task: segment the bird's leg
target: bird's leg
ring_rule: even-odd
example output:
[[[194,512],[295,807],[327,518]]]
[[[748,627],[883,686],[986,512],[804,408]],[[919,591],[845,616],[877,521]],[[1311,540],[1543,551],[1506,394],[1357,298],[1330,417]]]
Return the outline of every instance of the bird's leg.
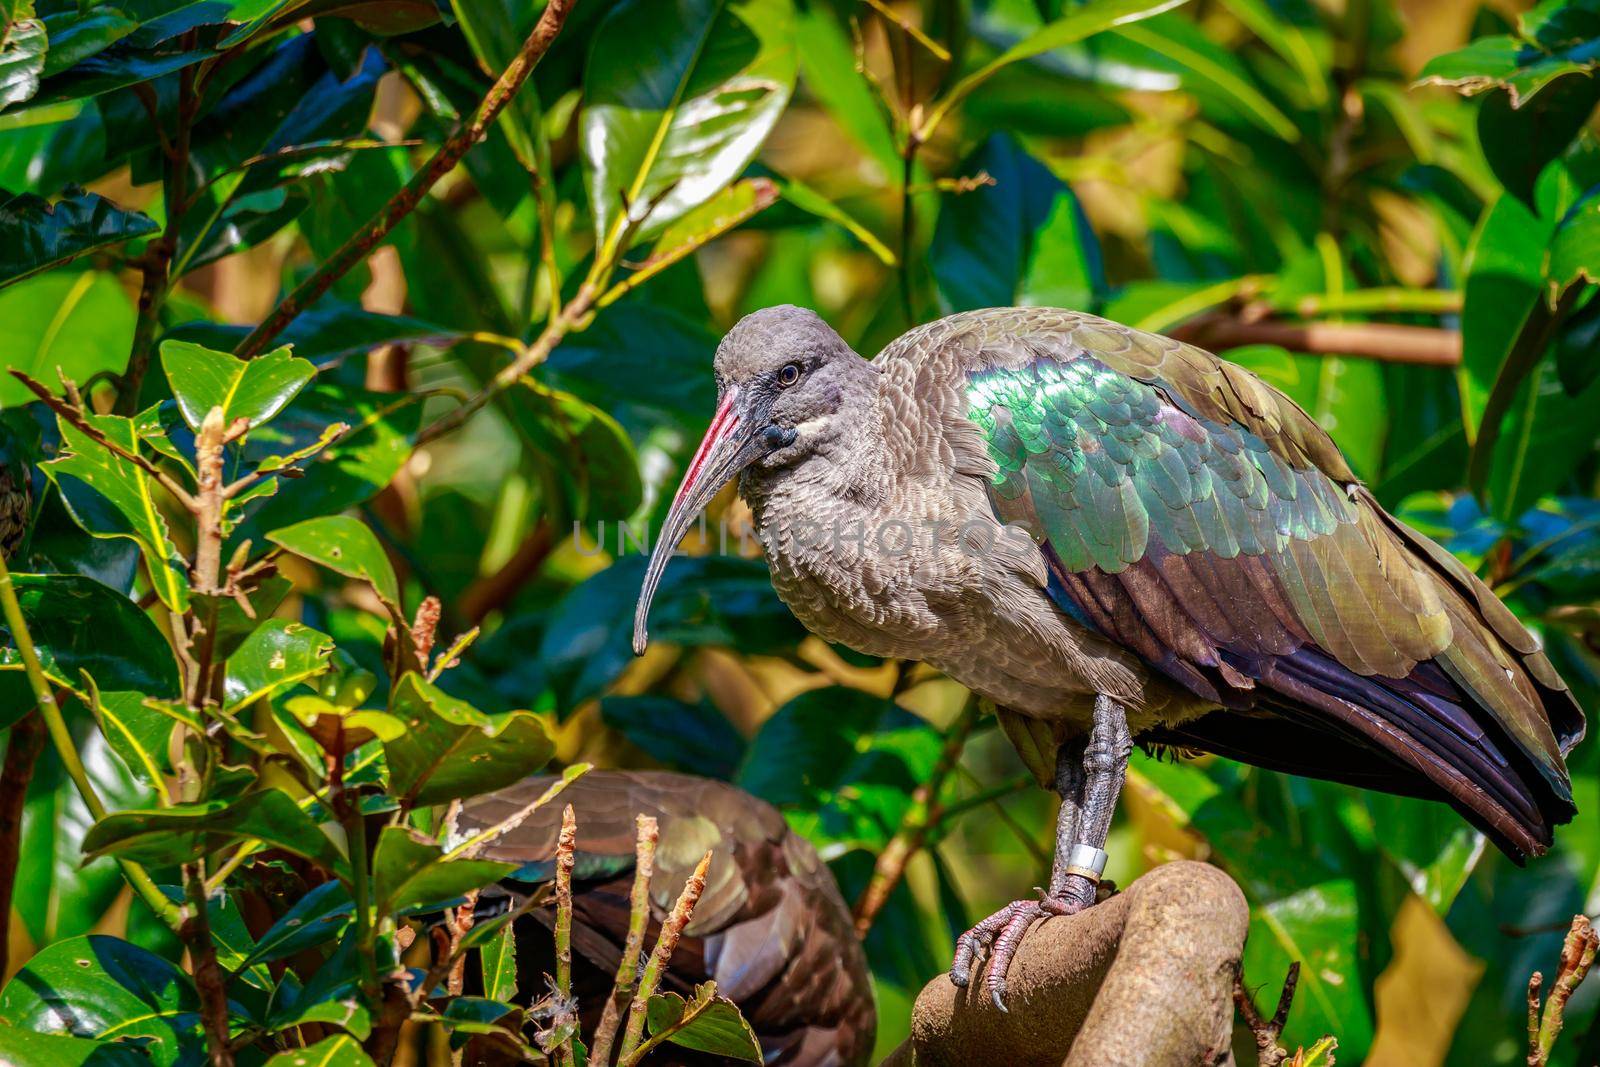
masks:
[[[1042,899],[1012,902],[958,938],[950,978],[960,988],[969,984],[974,960],[981,950],[992,949],[985,984],[996,1006],[1004,1010],[1005,977],[1021,939],[1035,920],[1051,915],[1070,915],[1093,904],[1105,859],[1104,846],[1125,775],[1132,742],[1123,708],[1108,697],[1100,696],[1095,700],[1093,726],[1087,738],[1064,744],[1058,749],[1055,786],[1061,798],[1054,860],[1049,890]]]

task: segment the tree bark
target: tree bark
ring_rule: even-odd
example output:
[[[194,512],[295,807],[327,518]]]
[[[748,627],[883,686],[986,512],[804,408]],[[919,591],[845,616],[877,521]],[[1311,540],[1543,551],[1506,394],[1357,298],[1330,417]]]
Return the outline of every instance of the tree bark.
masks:
[[[1232,991],[1248,925],[1248,907],[1238,886],[1217,867],[1182,860],[1155,868],[1121,893],[1076,916],[1049,918],[1029,931],[1008,973],[1007,1014],[996,1009],[976,979],[966,990],[955,989],[946,973],[926,985],[914,1007],[911,1039],[886,1061],[883,1067],[941,1067],[980,1063],[1003,1063],[1023,1067],[1192,1067],[1196,1064],[1231,1064]]]

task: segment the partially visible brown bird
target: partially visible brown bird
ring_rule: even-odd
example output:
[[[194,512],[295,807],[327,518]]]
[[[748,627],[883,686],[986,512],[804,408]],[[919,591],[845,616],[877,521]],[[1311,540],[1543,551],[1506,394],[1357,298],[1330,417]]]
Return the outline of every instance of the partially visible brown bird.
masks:
[[[1281,770],[1447,802],[1516,860],[1544,852],[1576,810],[1564,757],[1584,734],[1584,715],[1532,632],[1450,553],[1389,515],[1358,480],[1327,433],[1295,403],[1247,371],[1191,346],[1074,311],[1035,307],[963,312],[912,330],[867,362],[811,311],[777,306],[746,316],[720,343],[715,362],[720,404],[667,515],[637,606],[634,643],[643,652],[648,603],[677,544],[708,500],[734,477],[752,512],[778,594],[813,633],[871,655],[926,661],[991,701],[1031,769],[1062,796],[1054,866],[1045,898],[1014,902],[959,940],[952,978],[965,985],[977,951],[993,948],[986,983],[1002,1003],[1006,965],[1033,920],[1090,906],[1105,862],[1106,837],[1133,740],[1205,750]]]
[[[651,771],[591,771],[483,853],[486,858],[521,864],[545,864],[553,859],[563,804],[571,803],[576,817],[578,850],[574,887],[574,987],[589,1035],[610,990],[628,925],[637,813],[657,817],[661,829],[652,888],[652,916],[646,951],[690,873],[707,850],[714,851],[706,886],[662,987],[686,994],[696,984],[713,978],[719,993],[735,1001],[758,1035],[768,1066],[841,1067],[865,1063],[872,1050],[876,1019],[866,958],[835,880],[809,843],[794,833],[774,807],[728,784],[688,775]],[[524,992],[543,988],[542,975],[555,971],[549,925],[553,912],[546,908],[517,930],[519,985]],[[481,829],[506,818],[539,796],[554,780],[541,776],[467,803],[460,819],[462,830]],[[650,1061],[694,1067],[722,1061],[684,1050],[662,1048]],[[485,904],[515,889],[515,884],[485,891]]]
[[[9,563],[26,536],[32,503],[31,481],[27,464],[21,453],[0,435],[0,555]]]

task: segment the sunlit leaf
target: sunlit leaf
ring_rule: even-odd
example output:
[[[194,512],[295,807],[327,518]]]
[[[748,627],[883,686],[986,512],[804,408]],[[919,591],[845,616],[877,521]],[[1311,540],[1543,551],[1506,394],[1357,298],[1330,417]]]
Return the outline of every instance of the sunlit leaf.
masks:
[[[346,577],[369,582],[386,604],[398,605],[400,596],[398,582],[392,565],[376,537],[364,523],[348,516],[328,516],[303,522],[271,532],[267,537],[273,543]]]
[[[213,800],[149,810],[133,809],[113,812],[97,822],[84,838],[83,849],[88,856],[114,855],[151,865],[175,865],[187,862],[243,839],[259,839],[269,846],[309,859],[330,871],[348,875],[348,864],[338,847],[288,794],[268,788],[251,792],[233,802]]]
[[[670,992],[653,995],[646,1010],[650,1033],[658,1034],[679,1023],[687,1012],[695,1012],[690,1022],[670,1034],[668,1043],[733,1060],[760,1063],[762,1058],[762,1050],[754,1032],[733,1001],[714,994],[714,986],[708,985],[696,990],[693,1002],[687,1001],[679,994]]]
[[[332,638],[301,623],[283,619],[266,619],[239,646],[228,660],[225,684],[225,706],[229,709],[241,707],[274,694],[324,671],[333,648]]]
[[[407,723],[407,733],[385,744],[393,792],[411,804],[428,805],[487,792],[510,784],[543,767],[555,750],[542,720],[526,710],[489,715],[449,695],[414,673],[402,677],[391,700],[391,711]]]
[[[374,896],[379,914],[388,914],[414,907],[444,903],[516,871],[516,864],[474,859],[445,860],[445,850],[432,838],[405,827],[388,826],[380,834],[373,857]]]
[[[133,335],[135,316],[130,299],[112,273],[95,271],[77,272],[66,270],[38,275],[0,290],[0,321],[6,324],[0,332],[0,366],[22,371],[54,388],[59,383],[58,370],[79,383],[102,371],[121,372],[125,367]],[[36,399],[24,385],[8,373],[0,376],[0,407],[10,407]]]

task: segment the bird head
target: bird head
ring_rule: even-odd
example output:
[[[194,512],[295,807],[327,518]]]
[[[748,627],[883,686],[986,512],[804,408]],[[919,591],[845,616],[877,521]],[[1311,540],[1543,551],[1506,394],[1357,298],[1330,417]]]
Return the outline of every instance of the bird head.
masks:
[[[719,401],[708,430],[690,462],[657,539],[636,607],[633,647],[641,655],[647,644],[646,623],[649,607],[673,551],[700,512],[722,487],[749,467],[775,469],[797,463],[834,442],[847,428],[840,412],[861,390],[862,375],[871,376],[871,365],[851,350],[839,335],[811,310],[782,304],[743,317],[720,342],[714,362]]]

